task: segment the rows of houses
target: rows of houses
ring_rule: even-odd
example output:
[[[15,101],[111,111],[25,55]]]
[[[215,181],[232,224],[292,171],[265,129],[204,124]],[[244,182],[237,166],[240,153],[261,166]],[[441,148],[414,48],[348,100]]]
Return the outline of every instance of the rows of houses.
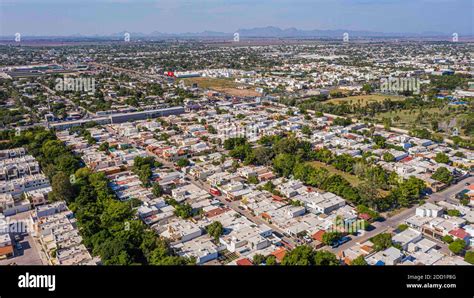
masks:
[[[383,137],[390,146],[385,149],[381,148],[365,132],[370,129],[365,124],[357,123],[344,127],[331,125],[334,119],[326,116],[314,117],[309,122],[304,116],[294,112],[291,117],[288,108],[280,107],[275,111],[253,103],[229,105],[221,105],[219,114],[213,108],[206,108],[176,116],[170,116],[159,119],[105,125],[88,129],[91,136],[98,143],[84,145],[84,139],[76,135],[72,137],[68,132],[58,132],[58,137],[69,144],[83,159],[89,168],[106,173],[119,200],[125,201],[137,199],[140,205],[136,207],[138,217],[160,236],[170,240],[172,247],[181,255],[196,258],[198,263],[247,264],[255,254],[283,256],[282,239],[272,232],[277,232],[293,239],[315,242],[317,247],[322,246],[322,234],[335,229],[338,221],[344,226],[366,218],[339,196],[306,186],[303,182],[292,178],[278,178],[269,166],[236,165],[235,160],[227,156],[226,151],[222,149],[223,142],[230,137],[243,136],[252,142],[265,135],[291,133],[310,142],[313,148],[328,148],[335,154],[346,154],[356,157],[361,157],[369,152],[372,159],[386,170],[397,172],[402,179],[414,176],[424,180],[434,191],[436,183],[430,176],[441,166],[446,166],[459,180],[468,175],[465,168],[472,160],[472,152],[460,149],[454,150],[442,144],[436,144],[430,141],[377,129],[374,133]],[[145,186],[132,171],[133,161],[137,156],[143,157],[152,156],[164,164],[160,167],[153,168],[149,181],[151,185],[157,183],[162,190],[159,196],[154,195],[149,186]],[[370,264],[381,261],[385,264],[396,263],[389,260],[398,254],[393,249],[383,252],[376,252],[374,259],[367,259]],[[206,233],[206,227],[217,220],[224,226],[224,234],[215,239]],[[189,205],[192,211],[191,217],[184,219],[177,215],[177,205]],[[437,164],[434,156],[439,152],[444,152],[453,161],[452,165]],[[405,247],[403,238],[411,235],[401,234],[395,241]],[[306,124],[313,130],[309,135],[301,131]],[[386,152],[395,157],[390,161],[383,160]],[[98,149],[105,141],[109,145],[107,150]],[[267,183],[271,183],[273,191],[264,190]],[[184,166],[178,166],[180,159],[188,160]],[[222,199],[228,201],[232,207],[222,203]],[[370,251],[368,244],[363,250]],[[400,252],[406,257],[406,250]]]
[[[400,231],[396,230],[391,239],[393,245],[385,249],[378,251],[374,250],[374,244],[369,240],[354,246],[339,253],[339,256],[345,263],[350,264],[356,257],[363,256],[369,265],[470,265],[463,258],[450,252],[445,241],[447,236],[452,241],[459,240],[464,241],[467,249],[474,245],[474,226],[470,220],[474,211],[472,207],[442,201],[436,204],[428,202],[416,208],[415,214],[405,220],[406,228]],[[459,210],[459,216],[450,216],[446,210]]]
[[[47,202],[47,196],[51,189],[49,180],[40,170],[39,164],[33,156],[27,154],[25,148],[17,148],[13,149],[0,150],[0,212],[7,216],[26,211],[36,206],[41,205]]]
[[[48,260],[51,265],[96,265],[98,260],[94,260],[82,242],[82,237],[80,236],[76,221],[72,212],[67,207],[65,201],[56,202],[36,207],[31,213],[30,218],[33,228],[33,234],[38,240],[47,256]]]

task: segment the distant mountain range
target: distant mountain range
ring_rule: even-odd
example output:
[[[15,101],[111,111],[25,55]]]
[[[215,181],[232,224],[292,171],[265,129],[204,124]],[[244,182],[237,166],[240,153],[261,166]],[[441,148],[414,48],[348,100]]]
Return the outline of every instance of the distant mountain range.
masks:
[[[238,29],[237,31],[240,35],[240,37],[250,37],[254,38],[258,37],[271,38],[309,38],[314,37],[318,38],[327,37],[329,38],[340,37],[346,32],[352,37],[390,37],[431,36],[443,36],[448,34],[441,32],[424,32],[419,34],[407,33],[391,33],[368,31],[361,31],[337,29],[338,30],[304,30],[293,28],[282,29],[278,27],[270,26],[265,27],[259,27],[247,29]],[[140,37],[221,37],[226,37],[233,36],[234,32],[229,33],[213,31],[179,33],[165,33],[154,31],[149,34],[139,33],[130,33],[131,36]],[[117,33],[110,35],[116,37],[123,36],[126,31]]]
[[[241,38],[304,38],[342,38],[343,33],[347,32],[350,38],[387,37],[393,37],[397,38],[404,37],[450,37],[451,33],[435,32],[423,32],[418,34],[414,33],[402,33],[393,32],[391,33],[383,32],[348,30],[339,29],[333,30],[321,30],[317,29],[311,30],[304,30],[293,28],[282,29],[278,27],[271,26],[246,29],[241,29],[237,30]],[[208,31],[198,32],[176,33],[166,33],[154,31],[148,34],[139,32],[129,32],[132,39],[141,38],[147,39],[160,38],[223,38],[232,38],[235,32],[226,32]],[[67,36],[24,36],[26,37],[47,38],[82,38],[86,39],[91,38],[98,38],[103,39],[114,38],[123,38],[127,31],[123,31],[107,35],[91,35],[75,34]]]

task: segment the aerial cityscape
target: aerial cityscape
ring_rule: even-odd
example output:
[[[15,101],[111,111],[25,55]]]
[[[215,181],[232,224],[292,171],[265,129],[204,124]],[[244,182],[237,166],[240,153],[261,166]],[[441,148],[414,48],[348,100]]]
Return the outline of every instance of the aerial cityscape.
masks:
[[[318,26],[257,24],[234,26],[235,19],[214,28],[197,25],[176,30],[110,29],[106,24],[96,32],[46,23],[22,31],[8,25],[12,15],[1,21],[0,47],[0,265],[231,265],[244,266],[321,265],[325,266],[384,265],[474,265],[474,69],[472,20],[453,21],[465,26],[457,31],[443,32],[444,25],[409,30],[410,23],[392,27],[332,24],[317,31]],[[13,5],[7,2],[1,9],[9,16]],[[470,1],[452,1],[469,9]],[[170,13],[180,8],[167,1]]]

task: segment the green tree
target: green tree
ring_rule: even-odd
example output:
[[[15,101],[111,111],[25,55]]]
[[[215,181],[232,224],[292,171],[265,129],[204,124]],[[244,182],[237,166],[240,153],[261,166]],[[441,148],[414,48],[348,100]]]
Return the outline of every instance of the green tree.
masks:
[[[255,158],[253,155],[253,151],[251,145],[247,143],[243,144],[245,145],[239,145],[233,148],[229,153],[231,157],[240,159],[242,161],[246,160],[245,161],[247,165],[248,164],[253,163]]]
[[[467,251],[464,258],[465,261],[471,264],[474,264],[474,251]]]
[[[373,90],[372,86],[369,84],[367,83],[363,85],[362,90],[363,91],[367,94],[370,94]]]
[[[60,156],[54,159],[54,165],[56,169],[56,170],[61,171],[67,174],[71,174],[75,172],[80,166],[78,159],[74,156],[68,153]]]
[[[303,127],[302,125],[301,132],[304,134],[308,136],[310,136],[312,133],[311,129],[308,125],[304,125]]]
[[[449,209],[451,210],[447,210],[447,214],[450,216],[457,217],[461,216],[461,212],[459,210],[453,209]]]
[[[408,225],[406,224],[400,224],[397,229],[399,232],[406,231],[404,230],[408,229]]]
[[[385,130],[389,131],[392,125],[392,123],[391,118],[387,117],[388,118],[383,118],[383,122],[384,128]]]
[[[272,159],[274,156],[273,150],[269,148],[263,147],[258,147],[254,149],[253,148],[254,164],[257,165],[267,165],[271,164]]]
[[[413,176],[406,180],[402,182],[395,188],[391,192],[389,196],[391,200],[398,203],[401,207],[408,207],[414,201],[419,199],[426,187],[425,182],[422,180]]]
[[[187,159],[184,158],[180,159],[176,162],[177,166],[181,167],[185,167],[189,165],[190,163],[191,162]]]
[[[125,202],[121,202],[116,200],[110,200],[104,208],[104,210],[100,217],[102,225],[110,230],[115,231],[123,229],[123,223],[127,220],[131,218],[133,214],[133,212],[129,204]]]
[[[274,191],[275,187],[271,181],[268,181],[264,184],[263,189],[271,193]]]
[[[434,159],[436,162],[441,163],[448,164],[450,162],[449,157],[445,154],[441,152],[437,153]]]
[[[267,265],[277,265],[277,261],[275,256],[274,255],[271,255],[267,256],[265,263]]]
[[[363,255],[361,255],[352,260],[351,265],[356,266],[363,266],[368,265],[368,264],[365,259]]]
[[[333,120],[333,125],[338,126],[344,126],[344,127],[349,125],[352,124],[352,120],[350,118],[338,117]]]
[[[49,199],[52,201],[58,201],[63,200],[70,203],[74,198],[74,189],[70,182],[70,178],[65,172],[59,172],[53,177],[51,187],[52,185],[52,191],[49,195]]]
[[[301,245],[303,246],[298,246],[292,250],[286,253],[282,261],[282,265],[320,265],[324,266],[333,265],[339,265],[339,262],[334,254],[328,251],[322,250],[318,251],[314,251],[313,248],[307,245]]]
[[[140,180],[145,187],[148,187],[149,185],[149,180],[151,177],[153,173],[149,164],[145,164],[141,166],[137,173]]]
[[[258,184],[258,182],[259,182],[257,177],[255,176],[250,176],[248,179],[248,183],[253,184]]]
[[[383,160],[387,162],[391,162],[395,161],[395,159],[394,155],[388,152],[385,152],[383,155]]]
[[[160,184],[156,182],[157,183],[154,183],[152,188],[152,192],[154,196],[159,197],[162,195],[163,191],[163,190]]]
[[[100,150],[98,151],[108,151],[109,147],[109,143],[107,142],[102,142],[104,143],[100,144],[98,149]]]
[[[217,134],[217,131],[213,126],[209,125],[207,127],[207,131],[211,134]]]
[[[234,138],[230,138],[225,140],[223,145],[226,150],[231,150],[235,148],[237,146],[243,145],[247,143],[247,141],[245,137],[238,137]]]
[[[453,180],[454,179],[450,171],[445,167],[439,167],[431,177],[436,180],[446,184],[450,184]]]
[[[253,257],[253,264],[258,265],[259,265],[265,262],[266,260],[265,256],[261,254],[255,254]]]
[[[276,172],[282,176],[287,177],[291,175],[293,171],[293,167],[295,166],[296,162],[295,156],[291,154],[278,154],[273,161],[273,165]]]
[[[453,236],[447,235],[446,235],[442,237],[442,241],[448,244],[452,243],[455,240],[451,237]]]
[[[328,251],[324,250],[318,250],[320,251],[316,251],[314,258],[314,265],[329,266],[333,266],[340,265],[340,263],[337,259],[336,255]]]
[[[388,233],[381,233],[371,238],[371,241],[374,245],[374,249],[377,251],[383,250],[389,248],[391,245],[392,247],[392,235]]]
[[[84,245],[95,255],[99,256],[104,264],[119,264],[123,265],[138,264],[150,264],[154,262],[158,264],[193,264],[195,260],[176,256],[172,250],[167,248],[160,253],[161,258],[152,260],[151,256],[153,251],[160,247],[155,232],[146,228],[141,220],[133,219],[134,213],[132,208],[136,199],[129,202],[120,202],[116,197],[114,192],[109,186],[109,182],[104,173],[93,173],[89,168],[79,168],[80,164],[75,165],[74,155],[61,141],[57,140],[55,134],[42,128],[30,128],[22,133],[22,143],[18,145],[27,147],[28,152],[37,158],[43,169],[49,169],[50,177],[54,190],[50,193],[52,200],[57,192],[59,197],[69,197],[68,206],[75,216]],[[146,165],[153,167],[160,166],[153,158],[142,158],[138,160],[136,170],[140,170],[141,166]],[[73,188],[75,194],[71,196],[67,195],[69,186],[63,187],[69,183],[69,175],[74,173],[75,177]],[[62,170],[56,169],[63,166]]]
[[[212,237],[213,237],[216,242],[218,241],[220,236],[224,233],[224,229],[222,224],[218,221],[215,221],[206,227],[206,230],[208,234]]]
[[[310,246],[306,245],[302,245],[297,247],[290,251],[286,253],[284,258],[283,259],[281,264],[284,265],[314,265],[314,252],[312,248]]]
[[[133,262],[132,258],[127,250],[127,243],[124,239],[114,238],[107,238],[104,242],[100,243],[97,251],[98,251],[102,261],[106,265],[129,265]]]
[[[312,186],[320,188],[324,185],[326,184],[326,182],[330,176],[329,172],[327,169],[323,168],[314,168],[309,171],[306,181],[306,183]]]
[[[196,260],[192,259],[178,256],[176,256],[173,252],[169,246],[168,242],[162,239],[158,239],[154,249],[153,249],[149,255],[149,264],[154,265],[164,265],[168,266],[175,265],[173,266],[180,265],[187,265],[194,264]]]
[[[331,245],[334,241],[336,241],[342,236],[341,233],[337,232],[327,232],[325,233],[324,233],[322,238],[322,242],[327,245]]]
[[[382,136],[378,135],[374,135],[372,138],[372,141],[380,148],[386,148],[386,139]]]
[[[466,246],[466,242],[464,240],[460,239],[457,239],[450,243],[448,247],[450,251],[454,253],[455,254],[459,254],[464,250]]]
[[[188,203],[184,203],[186,204],[178,204],[175,206],[175,214],[180,217],[184,219],[186,219],[192,216],[193,215],[192,208]]]

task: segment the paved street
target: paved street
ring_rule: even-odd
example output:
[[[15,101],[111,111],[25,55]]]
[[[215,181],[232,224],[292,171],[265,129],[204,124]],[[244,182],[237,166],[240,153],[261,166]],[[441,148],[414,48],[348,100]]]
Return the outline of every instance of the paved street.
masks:
[[[268,226],[278,233],[282,234],[286,233],[284,231],[272,224],[271,224],[264,220],[256,216],[254,216],[248,211],[244,209],[239,209],[240,201],[232,201],[230,202],[226,200],[226,197],[221,195],[222,196],[214,196],[219,200],[228,207],[257,224],[264,224]],[[193,184],[209,192],[211,186],[208,184],[200,181],[192,179],[194,178],[188,176]],[[288,243],[292,246],[296,246],[295,240],[291,238],[285,236],[281,239]]]
[[[376,228],[373,231],[366,232],[362,235],[357,237],[353,237],[353,240],[346,243],[334,249],[330,248],[335,254],[341,251],[349,248],[357,243],[361,243],[365,241],[378,234],[395,229],[408,218],[415,215],[416,210],[417,206],[413,206],[389,218],[382,222],[377,222],[372,225]],[[444,190],[438,193],[431,194],[426,202],[431,202],[433,203],[445,200],[452,202],[456,202],[451,199],[452,196],[466,187],[465,183],[474,183],[474,177],[469,177],[456,184],[451,186]]]
[[[14,246],[14,256],[10,258],[0,261],[0,265],[39,265],[48,264],[45,261],[45,257],[40,248],[39,244],[33,238],[29,232],[28,235],[24,236],[19,242],[22,248],[21,249],[17,249],[15,240],[13,240]],[[9,218],[12,223],[15,220],[24,220],[28,218],[30,214],[30,211],[11,216]],[[12,240],[17,233],[11,233]]]
[[[226,200],[226,197],[221,195],[222,196],[213,196],[217,199],[222,203],[228,207],[232,209],[241,215],[244,216],[256,224],[264,224],[268,226],[277,232],[283,235],[284,231],[262,219],[256,216],[254,216],[248,211],[244,209],[240,209],[238,206],[240,205],[239,201],[232,201],[230,202]],[[208,183],[204,183],[200,181],[189,175],[185,175],[189,180],[193,184],[209,192],[211,187]],[[149,155],[152,156],[161,163],[167,167],[174,168],[174,163],[166,161],[153,155]],[[297,245],[295,239],[284,236],[282,240],[290,245],[291,247],[295,247]]]
[[[456,184],[451,186],[444,190],[440,192],[432,194],[430,197],[430,201],[435,202],[437,202],[443,200],[453,201],[456,202],[456,200],[453,200],[452,197],[466,187],[466,183],[474,184],[474,176],[471,176],[461,181]]]
[[[337,247],[338,248],[333,248],[326,246],[325,248],[336,254],[355,245],[366,241],[380,233],[393,231],[408,218],[415,215],[417,205],[410,208],[405,210],[404,210],[389,218],[381,222],[376,222],[372,224],[373,228],[371,231],[367,231],[358,236],[351,236],[352,240]],[[462,190],[466,185],[466,183],[474,183],[474,177],[469,177],[452,186],[438,193],[431,194],[426,202],[438,202],[442,200],[453,201],[451,198],[454,194]],[[224,196],[216,196],[223,204],[249,219],[256,224],[264,224],[270,227],[275,231],[284,234],[284,231],[262,219],[251,214],[247,210],[238,208],[240,204],[239,201],[234,201],[230,202],[226,200]],[[207,191],[212,187],[208,184],[200,181],[189,175],[186,175],[190,182]],[[150,155],[168,167],[174,168],[174,164],[166,161],[153,155]],[[282,240],[288,243],[293,247],[297,245],[296,240],[285,236]]]

